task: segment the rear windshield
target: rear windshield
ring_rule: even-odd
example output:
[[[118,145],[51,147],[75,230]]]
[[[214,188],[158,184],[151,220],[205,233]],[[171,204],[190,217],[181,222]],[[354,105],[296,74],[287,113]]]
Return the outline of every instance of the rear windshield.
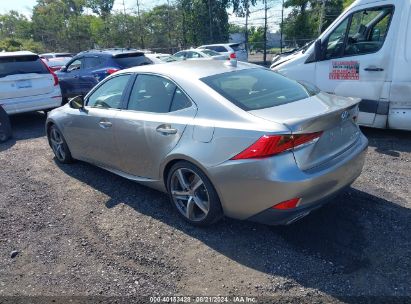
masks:
[[[129,67],[144,65],[153,63],[149,60],[149,59],[142,54],[122,54],[112,58],[114,61],[123,68],[131,68]]]
[[[9,75],[22,74],[34,73],[41,74],[46,74],[50,73],[46,66],[42,63],[41,59],[37,56],[33,56],[29,55],[29,56],[4,57],[0,57],[0,77],[4,77]]]
[[[239,107],[246,111],[255,110],[277,106],[303,99],[316,94],[316,91],[309,90],[303,85],[297,82],[284,77],[270,70],[258,68],[253,69],[247,69],[215,75],[200,79],[205,83],[224,97]]]

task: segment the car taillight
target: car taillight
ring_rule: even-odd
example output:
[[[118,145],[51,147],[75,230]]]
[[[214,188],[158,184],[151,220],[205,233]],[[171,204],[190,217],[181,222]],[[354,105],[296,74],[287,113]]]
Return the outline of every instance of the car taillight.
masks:
[[[322,132],[317,132],[315,133],[302,134],[290,135],[265,135],[261,137],[254,143],[243,151],[232,158],[232,160],[248,159],[253,158],[263,158],[272,156],[286,151],[294,148],[301,145],[309,142],[321,136]]]
[[[41,60],[42,63],[52,75],[54,80],[54,86],[57,86],[59,83],[58,77],[57,76],[53,71],[44,61],[45,60]]]
[[[235,52],[231,53],[230,52],[229,59],[236,59],[237,57]]]
[[[106,73],[107,71],[107,75],[108,73],[110,75],[120,70],[121,69],[109,68],[111,69],[107,69]]]
[[[299,198],[294,198],[289,200],[281,202],[271,207],[272,209],[283,210],[291,209],[296,208],[299,203],[302,200]]]

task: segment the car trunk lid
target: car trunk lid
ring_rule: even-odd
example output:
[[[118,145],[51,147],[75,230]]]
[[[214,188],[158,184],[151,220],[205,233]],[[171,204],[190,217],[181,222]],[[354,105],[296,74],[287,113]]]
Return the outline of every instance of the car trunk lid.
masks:
[[[298,101],[274,107],[250,111],[248,112],[261,118],[286,125],[291,131],[293,135],[314,133],[321,132],[321,136],[306,144],[298,146],[293,149],[295,160],[300,169],[307,170],[323,163],[335,157],[343,152],[353,145],[360,135],[360,131],[355,121],[358,114],[358,107],[359,99],[340,97],[324,93],[318,93],[320,94]]]
[[[6,77],[0,78],[0,100],[3,99],[17,98],[31,96],[41,95],[51,93],[53,89],[54,79],[52,74],[39,74],[32,73],[28,74],[12,75]]]
[[[0,57],[0,100],[5,99],[33,96],[45,94],[52,92],[54,85],[54,78],[53,76],[45,65],[37,55],[27,55],[23,56]]]

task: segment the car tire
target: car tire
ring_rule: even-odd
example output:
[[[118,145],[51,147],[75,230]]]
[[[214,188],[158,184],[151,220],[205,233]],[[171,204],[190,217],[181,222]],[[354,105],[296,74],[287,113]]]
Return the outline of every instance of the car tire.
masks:
[[[72,163],[74,159],[72,157],[71,153],[67,144],[61,132],[57,127],[57,126],[53,124],[49,129],[47,133],[49,143],[58,162],[65,164]]]
[[[0,131],[0,143],[6,142],[7,141],[9,137],[7,136],[5,132]]]
[[[209,179],[201,169],[194,165],[186,161],[179,161],[170,168],[167,177],[167,188],[170,200],[173,206],[184,220],[195,226],[208,226],[220,220],[223,216],[223,212],[217,192]]]

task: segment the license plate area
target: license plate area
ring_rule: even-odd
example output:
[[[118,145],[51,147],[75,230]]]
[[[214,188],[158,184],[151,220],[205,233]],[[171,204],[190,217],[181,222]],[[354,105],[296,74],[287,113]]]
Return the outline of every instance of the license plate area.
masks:
[[[21,81],[16,81],[16,86],[18,89],[31,88],[32,86],[32,84],[30,80],[19,80]]]

